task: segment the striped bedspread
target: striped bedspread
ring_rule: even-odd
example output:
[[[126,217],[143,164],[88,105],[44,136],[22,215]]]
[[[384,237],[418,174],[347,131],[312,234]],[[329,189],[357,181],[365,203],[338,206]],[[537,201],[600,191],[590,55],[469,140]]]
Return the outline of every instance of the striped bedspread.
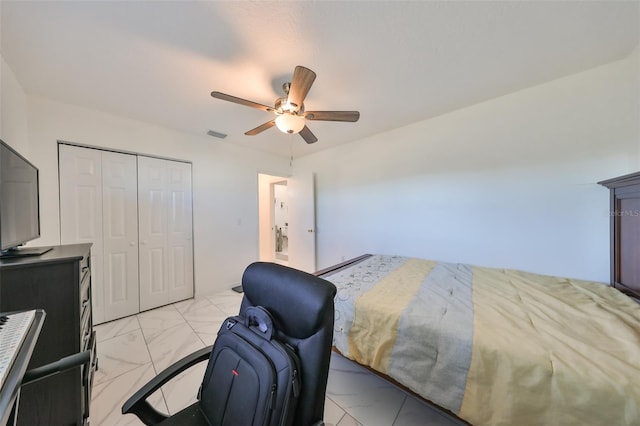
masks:
[[[391,377],[422,396],[475,425],[640,425],[640,305],[612,288],[596,283],[541,275],[512,270],[486,268],[404,257],[376,255],[346,269],[324,277],[337,286],[334,344],[342,354]]]

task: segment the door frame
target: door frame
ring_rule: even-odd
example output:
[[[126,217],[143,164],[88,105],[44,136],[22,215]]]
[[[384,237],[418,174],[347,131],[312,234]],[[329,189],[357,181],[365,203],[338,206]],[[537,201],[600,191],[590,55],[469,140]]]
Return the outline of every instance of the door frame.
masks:
[[[274,212],[274,191],[273,186],[278,183],[286,182],[289,191],[293,182],[301,181],[295,176],[283,176],[258,172],[258,257],[260,261],[280,263],[310,272],[315,272],[316,256],[315,247],[316,243],[315,216],[315,191],[313,181],[313,174],[310,175],[311,185],[309,197],[299,197],[305,199],[310,199],[312,205],[310,210],[311,216],[310,223],[299,224],[304,227],[304,238],[313,238],[312,263],[308,256],[304,259],[292,252],[291,248],[296,246],[294,239],[301,238],[301,229],[296,231],[294,217],[296,198],[292,198],[289,192],[289,220],[290,226],[288,230],[289,240],[289,246],[288,261],[276,260],[275,255]],[[296,185],[298,190],[303,189],[300,185]]]

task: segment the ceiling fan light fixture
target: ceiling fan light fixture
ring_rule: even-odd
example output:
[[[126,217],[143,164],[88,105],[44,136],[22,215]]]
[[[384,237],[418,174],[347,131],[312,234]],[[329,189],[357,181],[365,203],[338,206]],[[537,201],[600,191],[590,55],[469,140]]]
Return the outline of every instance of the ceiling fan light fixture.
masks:
[[[285,113],[278,116],[275,120],[276,125],[280,131],[284,133],[295,134],[300,132],[305,126],[305,121],[303,117],[293,114],[289,113]]]

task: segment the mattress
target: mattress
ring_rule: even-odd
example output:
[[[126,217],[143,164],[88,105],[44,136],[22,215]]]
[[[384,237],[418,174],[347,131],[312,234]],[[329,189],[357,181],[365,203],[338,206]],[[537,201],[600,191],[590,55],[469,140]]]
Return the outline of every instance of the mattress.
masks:
[[[334,345],[343,355],[390,377],[427,399],[475,425],[638,425],[640,421],[640,305],[618,291],[600,283],[542,275],[507,269],[488,268],[397,256],[375,255],[348,268],[322,277],[337,285]]]

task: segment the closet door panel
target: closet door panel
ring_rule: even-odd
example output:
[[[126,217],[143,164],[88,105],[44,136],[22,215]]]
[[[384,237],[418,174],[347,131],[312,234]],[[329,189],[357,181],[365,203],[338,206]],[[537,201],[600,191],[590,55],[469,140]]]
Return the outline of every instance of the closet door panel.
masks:
[[[137,175],[136,156],[127,154],[108,152],[102,152],[103,179],[102,184],[103,210],[103,230],[105,265],[104,274],[105,320],[110,320],[137,313],[139,309],[138,270]]]
[[[59,167],[61,244],[92,243],[91,254],[92,306],[93,318],[95,325],[105,321],[104,284],[103,274],[104,262],[102,223],[102,168],[101,151],[60,144],[59,149]]]
[[[192,195],[191,164],[169,161],[168,166],[169,179],[168,186],[169,195],[168,244],[169,258],[168,262],[169,274],[169,301],[173,302],[193,297],[193,254],[192,231]]]
[[[139,251],[140,267],[140,309],[145,310],[164,305],[169,303],[169,291],[167,281],[168,272],[167,257],[167,216],[168,208],[167,175],[165,161],[148,157],[138,156],[138,189],[139,235],[140,247]]]

